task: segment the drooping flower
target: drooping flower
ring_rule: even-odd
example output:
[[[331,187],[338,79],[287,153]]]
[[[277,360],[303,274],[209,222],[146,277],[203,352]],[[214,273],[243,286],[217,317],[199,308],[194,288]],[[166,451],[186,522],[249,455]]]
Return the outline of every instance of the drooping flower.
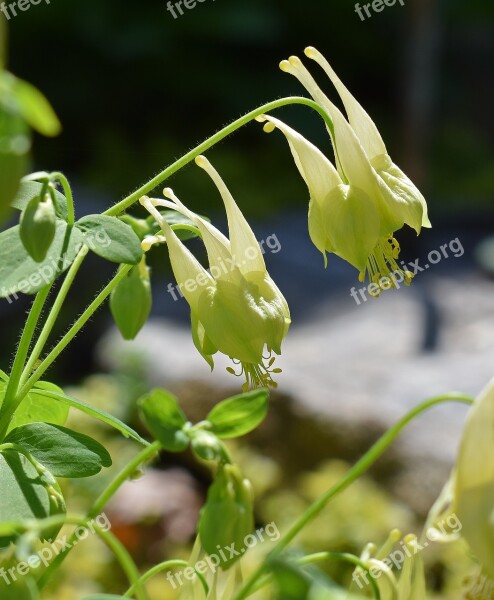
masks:
[[[489,578],[494,580],[494,378],[480,394],[469,412],[463,432],[456,463],[452,474],[438,500],[433,507],[429,515],[427,526],[432,527],[445,522],[452,530],[450,536],[445,536],[442,540],[455,539],[460,535],[465,539]]]
[[[170,189],[165,189],[165,196],[172,201],[145,198],[140,201],[157,220],[166,239],[172,267],[177,282],[190,307],[193,340],[198,350],[213,369],[213,355],[218,351],[230,357],[240,368],[247,381],[244,388],[269,385],[275,386],[271,373],[280,372],[272,367],[275,358],[270,355],[281,353],[281,346],[290,324],[290,312],[285,299],[267,272],[261,249],[251,229],[220,176],[205,157],[200,156],[196,161],[211,177],[221,194],[228,218],[229,239],[211,224],[187,208]],[[155,207],[164,206],[182,213],[192,221],[198,229],[207,251],[209,271],[204,268],[178,237]],[[266,349],[269,357],[263,356]]]
[[[347,152],[340,153],[346,169],[345,180],[330,161],[319,149],[290,127],[278,119],[266,115],[260,118],[268,122],[264,131],[271,131],[275,127],[282,131],[287,139],[296,164],[309,189],[310,196],[309,211],[309,234],[314,244],[323,254],[326,263],[326,252],[334,253],[350,263],[360,272],[360,280],[364,281],[366,274],[378,290],[394,286],[398,276],[408,284],[413,275],[399,266],[398,262],[400,247],[393,235],[394,229],[382,209],[382,198],[374,171],[370,165],[355,135],[349,126],[341,125],[348,134]],[[340,113],[342,124],[347,122]]]
[[[314,48],[307,48],[306,54],[318,62],[327,72],[343,99],[350,123],[321,90],[309,72],[296,56],[280,64],[281,69],[296,76],[331,118],[332,126],[328,127],[334,150],[336,167],[314,146],[292,129],[280,121],[269,116],[263,116],[259,120],[268,120],[267,132],[277,126],[287,137],[297,166],[309,188],[311,199],[309,210],[309,231],[314,244],[322,253],[333,252],[348,261],[359,270],[362,281],[367,273],[370,280],[379,286],[383,277],[387,280],[382,288],[392,287],[395,281],[391,275],[399,276],[408,284],[413,276],[398,266],[399,246],[392,234],[407,224],[419,233],[422,226],[430,227],[425,200],[416,187],[390,159],[378,130],[368,115],[338,79],[325,59]]]

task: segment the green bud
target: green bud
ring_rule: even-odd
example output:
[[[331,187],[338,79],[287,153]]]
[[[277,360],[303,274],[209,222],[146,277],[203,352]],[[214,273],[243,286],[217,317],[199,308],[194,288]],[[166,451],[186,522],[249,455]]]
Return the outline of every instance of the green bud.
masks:
[[[140,219],[127,214],[126,214],[122,216],[121,215],[120,220],[125,223],[132,227],[132,228],[141,241],[144,240],[145,237],[154,233],[153,228],[151,227],[146,219]]]
[[[33,198],[26,207],[21,216],[20,227],[20,235],[23,245],[31,257],[37,262],[41,262],[45,259],[54,238],[56,230],[56,213],[52,198],[49,193],[46,193],[43,200],[38,197]]]
[[[221,443],[213,433],[199,429],[194,432],[191,443],[192,451],[200,458],[207,461],[221,461],[226,457]]]
[[[119,283],[113,291],[110,298],[110,309],[115,322],[121,334],[125,340],[133,340],[142,328],[147,320],[151,311],[152,305],[152,295],[149,271],[143,258],[140,263],[131,269],[128,275],[122,280]]]
[[[245,551],[245,539],[252,531],[254,527],[253,508],[253,495],[250,482],[245,479],[237,466],[229,464],[219,466],[215,480],[209,490],[206,504],[201,512],[199,527],[199,533],[202,545],[207,553],[222,556],[218,551],[233,547],[238,554],[231,556],[231,552],[224,552],[225,559],[219,566],[226,571]]]

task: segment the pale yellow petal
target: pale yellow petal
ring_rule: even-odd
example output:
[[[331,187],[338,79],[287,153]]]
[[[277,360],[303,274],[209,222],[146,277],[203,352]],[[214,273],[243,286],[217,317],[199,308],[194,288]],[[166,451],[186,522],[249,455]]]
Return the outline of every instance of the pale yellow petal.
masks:
[[[305,50],[306,56],[318,63],[323,69],[331,80],[338,92],[343,102],[351,126],[355,132],[370,160],[382,154],[386,154],[386,147],[378,130],[374,122],[360,104],[344,85],[323,55],[314,48],[310,47]]]
[[[257,240],[250,226],[246,220],[224,182],[216,170],[204,156],[201,156],[196,159],[196,164],[207,172],[217,187],[222,197],[227,215],[232,258],[240,270],[244,274],[253,271],[264,272],[266,268],[261,249]]]

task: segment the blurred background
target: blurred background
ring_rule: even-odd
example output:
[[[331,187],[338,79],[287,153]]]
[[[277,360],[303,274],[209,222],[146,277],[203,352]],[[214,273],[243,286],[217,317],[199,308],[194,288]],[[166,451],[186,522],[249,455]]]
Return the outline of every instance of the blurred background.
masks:
[[[260,522],[278,517],[281,527],[409,407],[428,396],[455,389],[476,395],[494,371],[494,243],[489,239],[494,230],[494,78],[494,5],[486,0],[407,0],[361,21],[351,0],[249,0],[207,0],[175,19],[164,0],[122,3],[116,0],[54,1],[33,6],[9,21],[9,70],[39,87],[52,102],[65,128],[56,140],[36,138],[32,169],[63,170],[75,188],[77,215],[102,211],[228,122],[266,101],[288,95],[306,95],[296,80],[279,71],[278,62],[312,44],[320,50],[377,123],[394,161],[413,179],[427,198],[433,227],[419,236],[404,230],[398,233],[404,260],[427,263],[429,253],[448,243],[448,256],[417,275],[411,286],[357,304],[349,292],[359,285],[356,271],[331,254],[327,271],[307,235],[307,191],[281,135],[266,136],[257,122],[249,125],[208,153],[260,238],[274,241],[265,254],[269,269],[290,304],[294,323],[279,364],[284,368],[268,422],[236,450],[257,490]],[[136,425],[135,398],[152,384],[175,390],[192,416],[200,420],[214,402],[239,389],[220,361],[213,376],[197,356],[188,329],[188,304],[166,292],[172,278],[165,250],[152,252],[154,308],[153,319],[134,343],[123,343],[113,328],[108,309],[101,310],[50,373],[51,379]],[[310,548],[341,546],[354,551],[371,539],[380,543],[392,527],[414,528],[439,491],[452,464],[465,410],[454,407],[440,409],[413,426],[350,499],[328,513],[303,541]],[[142,480],[136,498],[148,498],[147,489],[163,489],[162,499],[129,503],[136,487],[116,499],[112,515],[122,538],[144,564],[188,544],[209,478],[207,470],[194,468],[189,459],[163,458],[156,480]],[[224,225],[220,198],[204,173],[192,165],[167,182],[192,209]],[[111,274],[109,264],[90,257],[58,325],[60,334]],[[29,299],[0,303],[0,366],[7,369]],[[329,139],[317,115],[302,107],[290,107],[277,114],[329,154]],[[430,575],[433,588],[453,598],[463,584],[451,578],[443,559],[430,552]],[[54,597],[72,599],[97,568],[87,551],[87,564],[69,572]],[[100,482],[73,490],[75,501],[92,497]],[[113,441],[123,462],[134,452]],[[325,90],[337,98],[328,81],[313,70]]]

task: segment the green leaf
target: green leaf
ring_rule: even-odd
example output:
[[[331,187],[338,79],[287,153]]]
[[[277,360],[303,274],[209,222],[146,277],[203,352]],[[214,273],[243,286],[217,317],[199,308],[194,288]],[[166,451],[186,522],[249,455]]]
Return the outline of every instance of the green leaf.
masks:
[[[22,244],[19,233],[19,225],[0,233],[0,298],[16,298],[17,293],[34,294],[47,285],[52,283],[55,279],[71,265],[78,253],[83,243],[83,237],[80,231],[75,228],[70,229],[64,221],[57,219],[56,224],[56,230],[55,237],[44,261],[40,263],[35,262],[29,255]]]
[[[51,137],[57,135],[61,130],[61,125],[54,111],[45,96],[36,88],[27,82],[17,78],[14,78],[12,89],[17,101],[19,108],[19,112],[26,122],[34,129],[43,135]]]
[[[21,183],[16,195],[11,204],[12,207],[22,211],[24,210],[32,199],[40,196],[43,187],[42,183],[35,181],[27,181],[23,180]],[[68,215],[67,210],[67,202],[65,196],[59,191],[55,189],[56,205],[56,213],[59,218],[66,221]]]
[[[4,382],[8,382],[9,377],[7,375],[4,371],[0,369],[0,379],[4,381]]]
[[[38,388],[46,386],[63,393],[61,389],[54,385],[46,382],[38,382],[35,387],[28,394],[17,409],[9,426],[9,431],[22,425],[33,422],[47,422],[59,425],[63,425],[68,417],[69,407],[54,402],[48,397],[44,396]],[[0,405],[1,407],[7,386],[7,382],[0,382]]]
[[[28,459],[14,450],[3,450],[0,454],[0,480],[2,484],[2,492],[0,496],[0,522],[23,522],[30,519],[44,519],[51,516],[65,513],[65,509],[58,503],[54,503],[50,496],[46,480],[42,480],[41,476]],[[13,540],[15,536],[0,538],[0,546],[4,545]],[[53,538],[61,527],[57,527],[56,531],[50,532],[49,539]]]
[[[90,437],[67,428],[47,423],[32,423],[17,428],[11,431],[4,442],[17,444],[26,450],[40,463],[51,471],[56,477],[75,478],[82,478],[95,475],[100,472],[103,467],[110,467],[112,463],[111,457],[105,448],[98,442]]]
[[[137,264],[140,260],[143,254],[139,238],[131,227],[117,218],[104,215],[89,215],[79,220],[75,225],[83,234],[85,242],[92,251],[101,257],[112,262],[128,264]]]
[[[165,390],[155,389],[148,394],[142,397],[138,402],[142,415],[144,421],[149,430],[165,449],[174,452],[180,452],[186,449],[189,444],[189,437],[182,431],[187,422],[186,417],[179,406],[177,398]]]
[[[184,225],[192,227],[197,230],[197,226],[187,217],[177,211],[171,210],[161,210],[160,213],[170,226],[177,225]],[[199,237],[199,234],[189,230],[176,228],[175,232],[178,238],[183,241]],[[160,231],[160,227],[155,218],[151,216],[147,219],[150,229],[150,234],[155,235]],[[203,219],[209,222],[209,218],[202,216]]]
[[[258,389],[235,396],[225,400],[216,405],[205,419],[211,424],[210,430],[218,437],[225,439],[243,436],[253,430],[263,421],[267,414],[269,405],[269,392],[265,389]]]
[[[119,431],[124,437],[133,439],[144,446],[149,446],[150,444],[131,428],[117,418],[106,412],[94,407],[92,407],[77,399],[68,396],[62,392],[51,391],[46,389],[36,391],[39,396],[44,396],[45,399],[51,399],[57,401],[64,409],[68,411],[68,407],[72,407],[93,417]],[[52,385],[44,382],[44,385]],[[39,387],[42,382],[38,382]]]

